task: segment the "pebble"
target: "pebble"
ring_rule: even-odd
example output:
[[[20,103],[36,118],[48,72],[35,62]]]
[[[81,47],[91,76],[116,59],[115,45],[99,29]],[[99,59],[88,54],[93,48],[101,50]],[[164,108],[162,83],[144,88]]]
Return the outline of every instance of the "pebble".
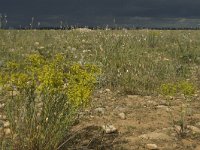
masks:
[[[0,104],[0,109],[4,108],[5,104]]]
[[[200,133],[200,129],[194,126],[187,125],[189,126],[186,127],[194,133]]]
[[[138,137],[142,139],[146,139],[149,140],[147,139],[156,140],[171,140],[172,138],[166,134],[162,133],[151,132],[151,133],[141,135]]]
[[[131,99],[136,99],[140,96],[136,95],[128,95],[127,97]]]
[[[152,150],[157,150],[158,148],[159,147],[155,144],[147,144],[146,147],[147,149]]]
[[[12,131],[8,128],[5,128],[4,131],[5,135],[9,135],[11,132]]]
[[[108,93],[112,91],[110,89],[106,89],[104,90]]]
[[[120,113],[119,116],[123,121],[124,119],[125,121],[126,117],[125,113]]]
[[[151,99],[153,97],[149,96],[144,96],[145,99]]]
[[[154,101],[149,100],[146,102],[152,105],[157,106],[157,103]]]
[[[177,133],[180,133],[181,131],[181,126],[175,125],[174,128]]]
[[[10,123],[7,121],[3,123],[5,128],[10,126]]]
[[[95,111],[97,113],[99,113],[103,115],[104,113],[105,115],[105,108],[104,108],[98,107],[100,108],[96,108]]]
[[[196,125],[200,127],[200,122],[197,122]]]
[[[4,115],[0,115],[0,119],[2,120],[6,120],[6,116]]]
[[[102,127],[106,134],[109,134],[117,132],[117,128],[116,128],[112,125],[103,125]]]

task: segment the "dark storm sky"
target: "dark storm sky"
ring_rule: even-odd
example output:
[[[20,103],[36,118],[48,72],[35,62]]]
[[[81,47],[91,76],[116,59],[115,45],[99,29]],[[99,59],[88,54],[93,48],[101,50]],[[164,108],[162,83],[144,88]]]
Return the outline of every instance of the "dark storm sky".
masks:
[[[130,25],[131,21],[133,22],[139,18],[139,22],[151,21],[151,23],[158,21],[162,22],[163,20],[167,19],[169,23],[170,19],[178,21],[176,18],[189,20],[194,19],[197,21],[200,17],[200,0],[0,0],[0,13],[8,15],[8,21],[10,21],[10,24],[27,24],[31,21],[31,17],[33,17],[38,21],[48,24],[57,22],[62,19],[65,23],[74,24],[79,23],[87,25],[94,24],[111,24],[114,20],[110,18],[116,18],[116,23],[126,24],[126,20]]]

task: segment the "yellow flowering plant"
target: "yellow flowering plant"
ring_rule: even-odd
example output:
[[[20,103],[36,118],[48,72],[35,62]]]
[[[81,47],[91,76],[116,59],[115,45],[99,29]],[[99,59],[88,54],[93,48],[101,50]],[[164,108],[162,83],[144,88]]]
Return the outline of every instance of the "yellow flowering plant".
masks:
[[[89,104],[90,97],[97,79],[100,74],[100,69],[95,65],[89,64],[83,65],[70,62],[69,63],[63,54],[57,54],[50,58],[46,58],[38,54],[32,54],[26,57],[25,62],[16,63],[8,62],[8,64],[1,73],[0,78],[1,83],[8,86],[10,90],[5,89],[5,92],[7,92],[8,100],[6,104],[8,118],[11,124],[12,135],[16,135],[12,142],[14,147],[17,145],[20,149],[56,149],[58,145],[63,139],[69,127],[73,122],[76,116],[77,111],[85,107]],[[18,94],[9,96],[10,92],[16,91]]]

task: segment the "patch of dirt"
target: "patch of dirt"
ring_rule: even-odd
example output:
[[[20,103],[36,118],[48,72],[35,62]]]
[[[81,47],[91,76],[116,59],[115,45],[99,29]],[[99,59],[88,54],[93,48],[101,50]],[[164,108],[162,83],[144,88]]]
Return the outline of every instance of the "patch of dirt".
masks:
[[[195,150],[200,144],[200,134],[190,130],[186,125],[196,127],[200,129],[200,100],[199,96],[194,97],[188,106],[184,123],[184,134],[181,135],[181,107],[185,100],[179,97],[173,99],[170,103],[170,108],[164,97],[161,96],[157,97],[149,96],[127,95],[123,96],[110,91],[111,90],[103,90],[95,93],[93,99],[91,108],[85,111],[80,113],[79,123],[78,123],[72,128],[70,136],[68,138],[68,142],[61,149],[79,149],[88,150],[92,149],[109,150],[115,149],[126,150],[140,150],[147,149],[146,144],[156,144],[157,148],[163,150]],[[106,134],[101,127],[105,125],[112,125],[117,128],[117,132]],[[120,118],[119,113],[124,113],[127,117],[124,119]]]

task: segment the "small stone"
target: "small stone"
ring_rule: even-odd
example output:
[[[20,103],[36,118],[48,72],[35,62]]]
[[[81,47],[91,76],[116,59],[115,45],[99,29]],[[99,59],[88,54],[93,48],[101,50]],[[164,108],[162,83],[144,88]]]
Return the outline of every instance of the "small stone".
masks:
[[[123,121],[124,119],[125,121],[126,117],[125,113],[120,113],[119,116]]]
[[[179,126],[175,125],[174,128],[174,130],[178,133],[182,132],[181,131],[181,126]]]
[[[145,99],[151,99],[153,97],[149,96],[144,96]]]
[[[10,123],[7,121],[3,123],[5,128],[10,126]]]
[[[108,93],[112,91],[110,89],[106,89],[104,90]]]
[[[103,94],[103,91],[101,90],[98,92],[101,94]]]
[[[4,131],[5,135],[9,135],[11,132],[12,131],[8,128],[4,129]]]
[[[6,116],[4,115],[0,115],[0,119],[2,120],[6,120]]]
[[[152,105],[156,106],[158,104],[154,101],[149,100],[146,102]]]
[[[136,95],[128,95],[127,97],[131,99],[136,99],[140,96]]]
[[[117,132],[117,129],[112,125],[103,125],[102,127],[106,134],[109,134]]]
[[[200,127],[200,122],[197,122],[196,125]]]
[[[159,133],[153,132],[152,133],[144,134],[139,136],[139,138],[144,139],[158,140],[172,140],[170,139],[172,138],[167,135],[163,133]]]
[[[169,111],[169,107],[165,105],[160,105],[156,106],[158,109],[163,109],[161,110]]]
[[[4,104],[0,104],[0,109],[1,109],[5,107],[5,104],[3,103]]]
[[[155,144],[148,144],[147,143],[146,148],[152,150],[157,150],[158,148],[159,147]]]
[[[103,115],[104,113],[105,115],[105,108],[104,108],[98,107],[100,108],[96,108],[95,111],[97,113],[99,113]]]
[[[194,126],[192,126],[188,125],[187,128],[193,132],[195,134],[196,133],[200,133],[200,129]]]
[[[168,106],[168,102],[165,100],[161,100],[160,103],[160,105],[167,106]]]

